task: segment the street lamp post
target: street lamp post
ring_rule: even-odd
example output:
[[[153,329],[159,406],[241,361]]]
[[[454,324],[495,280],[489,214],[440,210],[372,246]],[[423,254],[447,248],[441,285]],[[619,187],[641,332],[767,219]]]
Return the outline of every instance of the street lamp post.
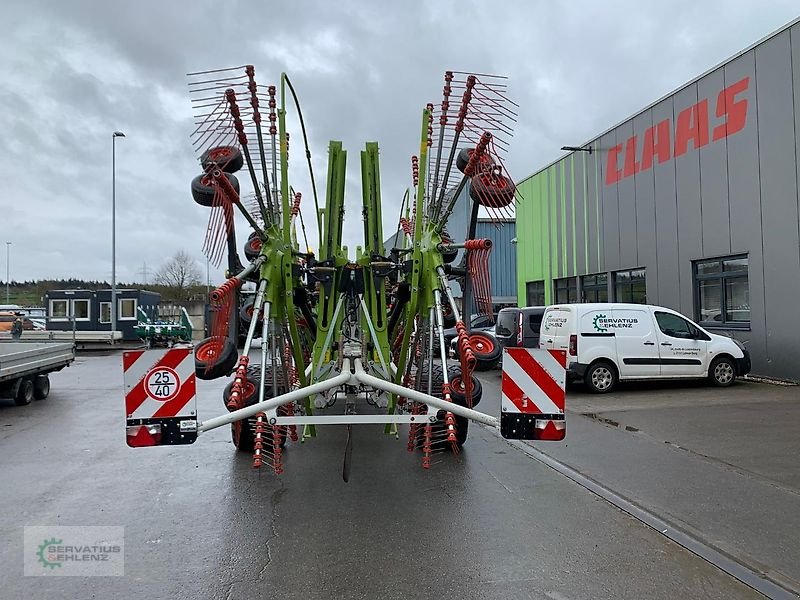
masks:
[[[10,247],[12,242],[6,240],[7,253],[6,286],[6,304],[10,304],[10,291],[9,287],[10,283]]]
[[[112,135],[112,253],[111,298],[111,344],[114,345],[114,333],[117,327],[117,301],[116,278],[116,242],[115,238],[116,205],[115,195],[116,181],[115,156],[115,144],[117,137],[125,137],[125,134],[119,131],[114,131]]]

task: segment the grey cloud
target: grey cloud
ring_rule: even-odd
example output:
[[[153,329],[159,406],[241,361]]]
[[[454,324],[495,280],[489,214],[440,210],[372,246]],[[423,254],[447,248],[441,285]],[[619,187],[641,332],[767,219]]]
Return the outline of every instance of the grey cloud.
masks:
[[[75,275],[93,279],[110,276],[111,131],[121,129],[128,137],[117,141],[118,278],[133,280],[145,261],[151,269],[178,250],[185,249],[200,261],[208,212],[191,201],[188,184],[199,169],[189,141],[192,117],[185,72],[254,63],[260,83],[276,83],[281,70],[287,70],[300,96],[323,204],[328,139],[342,140],[348,152],[346,243],[352,248],[361,241],[359,154],[366,140],[380,142],[385,236],[393,232],[403,191],[410,183],[410,157],[419,146],[420,111],[426,102],[440,102],[443,71],[447,68],[508,74],[511,95],[522,106],[507,165],[518,179],[558,157],[560,145],[581,143],[795,17],[795,3],[787,0],[764,6],[740,1],[635,3],[469,2],[404,3],[332,2],[154,2],[48,1],[14,2],[3,15],[15,24],[0,41],[2,89],[0,93],[0,172],[5,185],[0,200],[0,240],[13,240],[12,277],[19,279]],[[292,185],[304,194],[303,211],[312,246],[316,244],[314,212],[300,132],[290,103]]]

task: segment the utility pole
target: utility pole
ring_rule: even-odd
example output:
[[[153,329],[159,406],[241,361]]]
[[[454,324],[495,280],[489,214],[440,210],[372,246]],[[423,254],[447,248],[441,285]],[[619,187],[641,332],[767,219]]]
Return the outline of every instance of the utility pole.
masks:
[[[7,253],[7,259],[6,288],[6,304],[10,304],[10,288],[9,290],[10,282],[10,247],[12,243],[11,241],[6,241]]]
[[[117,327],[117,304],[116,281],[116,244],[115,235],[116,209],[115,191],[116,185],[115,152],[115,144],[117,137],[125,137],[125,134],[119,131],[114,131],[112,135],[112,255],[111,310],[111,344],[114,345],[114,333]]]

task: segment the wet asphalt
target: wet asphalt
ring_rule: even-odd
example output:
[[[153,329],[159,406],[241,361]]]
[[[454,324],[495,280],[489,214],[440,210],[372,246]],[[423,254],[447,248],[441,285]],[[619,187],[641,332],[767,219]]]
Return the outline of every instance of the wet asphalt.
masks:
[[[252,470],[250,456],[235,452],[227,428],[203,434],[193,446],[132,449],[125,446],[121,364],[119,355],[84,356],[68,369],[52,376],[51,397],[23,408],[0,400],[0,486],[4,509],[0,515],[0,598],[146,598],[150,599],[351,598],[523,598],[559,600],[585,598],[756,598],[760,595],[583,488],[504,442],[491,430],[473,425],[462,454],[438,453],[430,470],[421,469],[421,453],[408,453],[405,438],[385,437],[379,425],[355,428],[350,483],[340,479],[345,437],[342,428],[321,428],[321,436],[304,444],[289,443],[284,455],[284,475]],[[125,527],[125,577],[23,577],[23,525],[121,525]],[[551,451],[602,455],[602,446],[589,449],[587,443],[606,444],[604,436],[581,438],[586,425],[610,429],[592,419],[575,415],[583,423]],[[197,404],[202,419],[225,412],[220,398],[226,380],[200,383]],[[496,411],[491,389],[497,374],[489,374],[481,410]]]

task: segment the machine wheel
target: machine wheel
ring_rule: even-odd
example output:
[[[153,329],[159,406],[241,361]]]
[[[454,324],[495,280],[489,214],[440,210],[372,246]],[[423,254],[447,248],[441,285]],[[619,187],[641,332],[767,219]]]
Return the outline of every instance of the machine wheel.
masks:
[[[462,374],[461,373],[451,378],[450,383],[451,400],[455,403],[461,406],[467,406],[466,399],[466,392],[462,378]],[[482,398],[482,385],[479,379],[472,375],[472,382],[473,387],[472,396],[472,404],[473,408],[479,404]]]
[[[34,397],[34,384],[32,380],[28,378],[25,378],[20,381],[15,400],[15,404],[19,406],[27,405],[31,403]]]
[[[195,348],[195,373],[197,378],[205,380],[212,380],[229,374],[235,367],[238,360],[238,353],[235,342],[227,337],[216,336],[202,339]],[[213,366],[208,365],[213,362]]]
[[[194,178],[191,183],[191,190],[194,201],[201,206],[212,207],[216,189],[211,178],[208,174],[203,174]],[[225,173],[225,176],[229,181],[238,194],[240,190],[239,182],[236,177],[231,174]]]
[[[432,370],[432,381],[431,392],[434,397],[442,398],[443,375],[442,366],[439,364],[434,364]],[[459,447],[463,446],[467,438],[469,422],[469,419],[454,415],[456,423],[456,442]],[[451,399],[456,405],[465,406],[465,402],[460,402],[456,400],[457,396],[454,392],[452,382],[459,382],[462,373],[458,367],[448,367],[448,377],[451,382]],[[473,396],[473,407],[479,402],[482,391],[479,383],[474,389]],[[427,390],[427,370],[422,370],[421,374],[423,385],[423,391]],[[442,422],[438,422],[434,424],[434,428],[442,428],[446,425]],[[439,442],[434,445],[437,446],[445,442]],[[418,435],[422,436],[422,430],[421,428]],[[473,381],[478,380],[473,377]],[[465,398],[462,394],[461,399]]]
[[[244,254],[249,261],[252,261],[259,256],[262,246],[262,241],[257,232],[252,232],[244,246]]]
[[[50,390],[50,383],[48,375],[40,375],[35,378],[33,385],[33,395],[36,400],[42,400],[47,398],[49,394]]]
[[[256,416],[231,424],[231,434],[234,445],[238,451],[252,453],[255,448],[255,434]],[[260,368],[256,367],[248,367],[247,380],[245,387],[245,406],[250,406],[258,402],[259,396],[259,386],[261,385]],[[265,385],[265,399],[272,398],[272,369],[268,367]],[[281,448],[285,447],[287,435],[287,427],[282,425],[279,437]],[[232,381],[223,391],[223,401],[227,404],[232,385]],[[268,425],[265,437],[269,443],[272,439],[272,427]],[[282,414],[283,410],[279,407],[278,414]],[[284,392],[279,389],[279,394]]]
[[[584,377],[584,381],[586,386],[591,392],[600,394],[610,392],[616,387],[618,380],[617,372],[614,366],[608,362],[600,361],[591,365],[587,370]]]
[[[719,356],[713,360],[709,368],[708,375],[711,383],[716,386],[721,387],[726,387],[731,385],[735,382],[736,372],[733,361],[729,358],[725,356]]]
[[[470,335],[469,339],[474,351],[474,355],[477,361],[476,370],[481,371],[487,371],[495,368],[502,355],[502,349],[495,338],[491,334],[484,332],[478,332]]]
[[[216,146],[203,153],[200,160],[203,167],[205,169],[211,166],[216,166],[225,173],[234,173],[240,170],[243,165],[243,157],[241,151],[234,146]]]
[[[455,327],[456,321],[455,317],[452,311],[452,307],[450,306],[449,302],[444,303],[442,308],[443,316],[443,326],[448,329]]]
[[[484,172],[473,176],[471,180],[470,191],[470,196],[474,201],[483,206],[493,208],[500,208],[513,204],[516,190],[515,185],[508,177]]]
[[[474,149],[463,149],[457,154],[456,163],[458,170],[464,173],[470,159],[475,150]],[[493,159],[488,153],[484,151],[477,165],[477,172],[482,172],[491,169],[495,164]]]

